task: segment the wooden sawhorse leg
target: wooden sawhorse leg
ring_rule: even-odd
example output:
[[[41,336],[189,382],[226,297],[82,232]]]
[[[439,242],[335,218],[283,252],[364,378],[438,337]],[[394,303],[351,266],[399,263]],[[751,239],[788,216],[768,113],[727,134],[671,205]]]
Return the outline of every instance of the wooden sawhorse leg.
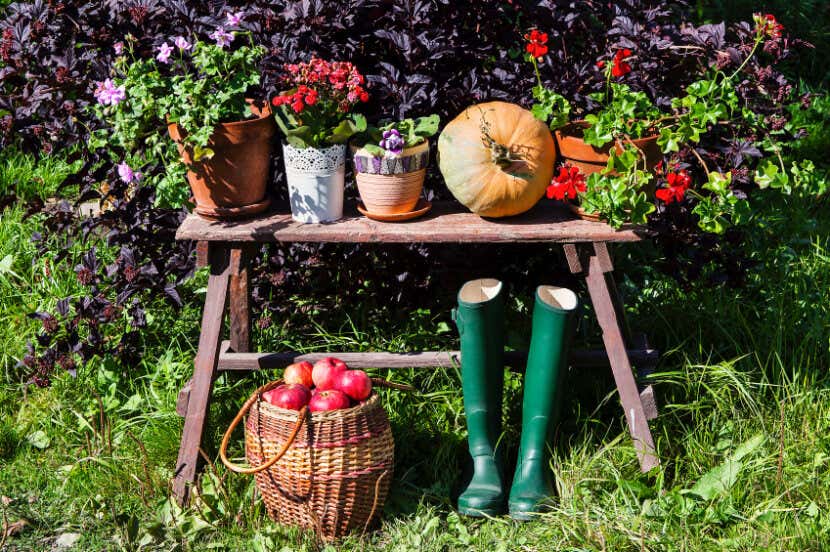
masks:
[[[199,451],[207,419],[213,383],[217,373],[221,342],[230,295],[231,309],[231,336],[233,344],[247,351],[250,346],[247,259],[245,250],[218,243],[212,243],[208,246],[207,259],[210,269],[197,354],[195,359],[193,377],[180,394],[177,409],[185,418],[173,485],[173,492],[180,505],[188,503],[191,487],[196,478],[199,459]]]
[[[613,265],[606,245],[603,241],[590,244],[565,244],[564,248],[571,273],[584,275],[595,312],[602,331],[604,343],[626,418],[630,434],[633,440],[642,471],[646,472],[660,464],[647,420],[654,417],[652,402],[647,411],[637,385],[627,352],[627,346],[631,340],[624,316],[623,307],[612,278]]]

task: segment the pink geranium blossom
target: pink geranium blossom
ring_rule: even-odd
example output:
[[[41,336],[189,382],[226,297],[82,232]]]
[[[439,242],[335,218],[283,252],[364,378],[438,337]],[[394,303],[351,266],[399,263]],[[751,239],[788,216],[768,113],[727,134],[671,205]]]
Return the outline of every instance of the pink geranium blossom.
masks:
[[[220,27],[209,36],[216,42],[216,45],[223,48],[231,44],[235,36],[231,33],[226,31],[223,27]]]
[[[192,46],[192,44],[188,42],[186,38],[182,36],[177,36],[174,40],[174,45],[181,50],[188,51]]]
[[[158,52],[156,56],[156,60],[162,63],[167,64],[174,49],[173,47],[166,43],[164,43],[159,47]]]
[[[94,95],[99,104],[104,105],[115,105],[126,99],[126,92],[124,86],[115,86],[114,82],[108,78],[103,81],[98,83]]]
[[[125,161],[123,161],[117,165],[117,170],[120,178],[124,183],[129,184],[133,182],[137,182],[142,179],[142,174],[133,170]]]
[[[244,15],[243,12],[239,12],[233,13],[230,12],[226,14],[227,24],[232,27],[239,26],[241,22]]]

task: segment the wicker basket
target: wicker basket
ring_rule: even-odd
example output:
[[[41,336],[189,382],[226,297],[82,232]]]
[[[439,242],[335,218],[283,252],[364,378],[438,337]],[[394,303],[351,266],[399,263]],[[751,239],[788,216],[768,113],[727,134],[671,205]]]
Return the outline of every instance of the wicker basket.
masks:
[[[279,380],[261,387],[248,399],[224,435],[220,449],[220,457],[228,468],[238,473],[255,474],[256,485],[265,503],[269,516],[276,522],[315,530],[326,539],[338,538],[353,530],[365,531],[381,511],[389,491],[394,465],[394,443],[389,422],[376,393],[360,405],[344,410],[309,413],[305,407],[300,412],[279,408],[263,400],[261,394],[283,383]],[[241,467],[230,462],[225,454],[232,431],[249,409],[250,411],[245,426],[246,457],[251,467]]]

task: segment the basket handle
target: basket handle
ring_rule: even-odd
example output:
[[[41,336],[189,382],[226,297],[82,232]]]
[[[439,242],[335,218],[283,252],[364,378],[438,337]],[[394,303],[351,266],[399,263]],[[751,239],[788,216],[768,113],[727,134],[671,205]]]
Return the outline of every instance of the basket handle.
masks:
[[[222,463],[229,469],[234,472],[242,474],[256,474],[269,468],[281,459],[294,442],[305,420],[309,408],[305,405],[298,413],[298,417],[294,427],[288,439],[276,455],[259,466],[253,467],[247,467],[238,465],[233,463],[227,458],[226,451],[232,432],[248,411],[255,401],[260,400],[262,393],[282,383],[281,379],[261,387],[245,402],[236,416],[226,431],[222,439],[219,452]]]

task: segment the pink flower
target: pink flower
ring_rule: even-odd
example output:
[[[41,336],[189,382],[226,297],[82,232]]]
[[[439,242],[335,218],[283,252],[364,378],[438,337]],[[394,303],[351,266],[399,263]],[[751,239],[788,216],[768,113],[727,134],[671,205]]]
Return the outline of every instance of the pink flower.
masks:
[[[96,89],[94,95],[99,104],[104,105],[115,105],[126,99],[125,86],[116,86],[111,79],[107,78],[105,81],[97,83]]]
[[[223,27],[219,27],[214,33],[210,34],[210,38],[214,40],[219,47],[223,48],[230,45],[234,38],[234,35],[231,33],[226,31]]]
[[[188,42],[186,38],[182,36],[177,36],[174,40],[174,45],[181,50],[188,51],[192,46],[192,44]]]
[[[117,42],[113,45],[114,51],[116,55],[120,55],[123,53],[124,47],[124,43],[120,41],[118,42]]]
[[[119,176],[124,183],[129,184],[133,182],[138,182],[142,177],[141,173],[133,171],[133,170],[126,162],[122,162],[117,165],[117,169]]]
[[[233,27],[239,26],[245,13],[241,12],[231,13],[226,13],[227,25]]]
[[[171,55],[174,49],[173,47],[166,43],[164,43],[159,47],[158,52],[156,56],[156,60],[162,63],[168,64]]]

